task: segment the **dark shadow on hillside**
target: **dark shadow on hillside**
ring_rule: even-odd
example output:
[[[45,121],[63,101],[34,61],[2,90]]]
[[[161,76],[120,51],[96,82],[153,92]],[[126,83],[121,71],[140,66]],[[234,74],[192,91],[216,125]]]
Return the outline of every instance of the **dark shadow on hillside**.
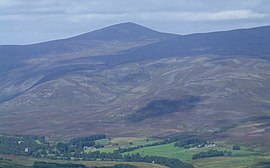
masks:
[[[127,120],[130,121],[135,122],[139,122],[149,118],[157,117],[173,113],[178,112],[188,112],[196,106],[200,101],[200,97],[194,96],[188,96],[181,99],[173,100],[163,99],[165,100],[155,100],[148,103],[147,106],[135,112],[135,113],[128,116],[127,115]]]

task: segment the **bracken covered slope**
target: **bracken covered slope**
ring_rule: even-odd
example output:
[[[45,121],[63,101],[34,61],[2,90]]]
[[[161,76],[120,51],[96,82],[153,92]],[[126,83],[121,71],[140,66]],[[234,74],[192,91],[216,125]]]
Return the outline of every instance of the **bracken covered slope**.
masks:
[[[169,134],[182,132],[203,133],[215,133],[237,139],[268,139],[270,127],[270,64],[269,60],[270,48],[270,27],[266,27],[182,36],[157,32],[133,23],[125,23],[112,26],[72,38],[24,46],[0,46],[1,57],[0,90],[0,131],[8,133],[39,134],[54,136],[74,136],[87,135],[94,132],[106,133],[115,136],[161,136]]]

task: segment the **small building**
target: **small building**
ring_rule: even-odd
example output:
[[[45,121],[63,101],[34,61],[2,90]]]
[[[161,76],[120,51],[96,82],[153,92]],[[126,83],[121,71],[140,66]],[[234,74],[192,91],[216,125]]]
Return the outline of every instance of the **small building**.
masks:
[[[20,144],[24,142],[25,141],[18,141],[18,144]]]

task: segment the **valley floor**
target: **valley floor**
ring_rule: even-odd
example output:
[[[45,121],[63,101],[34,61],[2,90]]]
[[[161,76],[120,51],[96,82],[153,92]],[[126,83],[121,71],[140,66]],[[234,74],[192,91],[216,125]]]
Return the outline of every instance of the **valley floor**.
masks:
[[[191,164],[196,168],[249,168],[253,167],[258,168],[269,167],[270,163],[270,154],[266,152],[260,152],[253,150],[248,146],[242,145],[240,150],[233,150],[232,148],[233,144],[230,144],[224,141],[216,141],[206,145],[203,147],[197,147],[197,146],[188,148],[175,146],[175,142],[167,143],[163,144],[161,140],[152,138],[123,137],[125,138],[115,138],[103,139],[95,141],[96,145],[97,144],[105,146],[101,148],[89,147],[84,149],[83,153],[91,153],[99,151],[99,152],[110,153],[117,150],[124,149],[119,152],[123,155],[130,155],[139,153],[142,156],[158,156],[168,158],[175,158]],[[82,164],[90,167],[95,166],[99,167],[102,166],[113,166],[117,164],[127,164],[136,166],[139,168],[167,168],[164,166],[152,163],[135,162],[109,161],[95,160],[97,161],[84,161],[64,160],[54,160],[43,158],[37,158],[21,156],[6,154],[0,154],[0,167],[7,168],[30,168],[34,163],[39,161],[57,163],[71,163]],[[211,151],[225,151],[230,152],[230,155],[224,156],[200,158],[198,159],[193,159],[194,155],[199,153]],[[129,150],[131,151],[124,152],[124,150]],[[41,143],[40,142],[36,140],[37,143]]]

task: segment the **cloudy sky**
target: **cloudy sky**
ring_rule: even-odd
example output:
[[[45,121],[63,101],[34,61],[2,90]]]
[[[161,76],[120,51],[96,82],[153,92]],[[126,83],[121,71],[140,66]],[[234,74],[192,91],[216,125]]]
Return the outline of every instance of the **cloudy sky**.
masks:
[[[134,22],[159,31],[181,34],[187,34],[199,32],[204,32],[252,27],[266,25],[270,25],[270,0],[0,0],[0,44],[27,44],[41,42],[55,39],[64,38],[87,32],[117,23],[126,22]]]

